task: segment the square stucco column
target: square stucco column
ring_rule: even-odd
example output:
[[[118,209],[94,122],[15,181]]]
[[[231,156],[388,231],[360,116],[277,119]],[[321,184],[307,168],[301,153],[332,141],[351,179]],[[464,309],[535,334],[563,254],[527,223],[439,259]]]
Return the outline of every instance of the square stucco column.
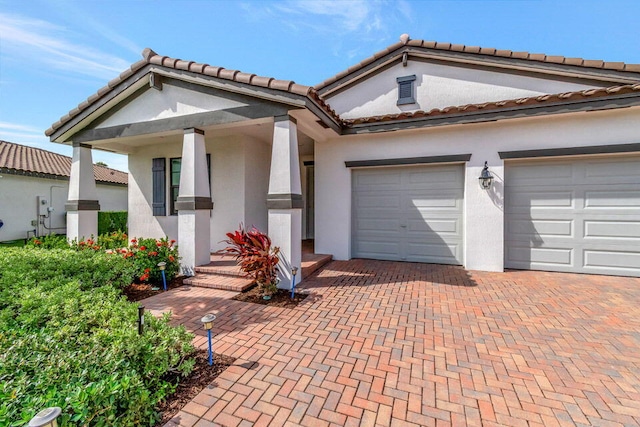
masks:
[[[498,271],[503,271],[504,261],[504,162],[496,156],[489,156],[475,152],[466,166],[465,177],[465,268],[469,270]],[[493,183],[490,189],[481,188],[479,180],[485,161],[487,161],[489,170],[494,177]]]
[[[295,283],[301,282],[301,248],[302,214],[303,201],[301,191],[300,170],[298,150],[297,127],[295,119],[288,116],[282,116],[274,118],[274,128],[269,186],[267,199],[268,215],[268,233],[274,246],[280,247],[279,281],[278,288],[289,289],[292,282],[291,267],[300,267]]]
[[[183,272],[186,275],[193,275],[195,266],[203,265],[210,263],[210,212],[213,206],[211,199],[206,156],[204,131],[197,129],[191,128],[184,130],[179,194],[175,205],[178,212],[178,241]]]
[[[98,212],[100,208],[97,196],[91,149],[90,145],[74,143],[70,178],[68,196],[65,206],[67,213],[67,238],[69,241],[78,240],[98,235]]]

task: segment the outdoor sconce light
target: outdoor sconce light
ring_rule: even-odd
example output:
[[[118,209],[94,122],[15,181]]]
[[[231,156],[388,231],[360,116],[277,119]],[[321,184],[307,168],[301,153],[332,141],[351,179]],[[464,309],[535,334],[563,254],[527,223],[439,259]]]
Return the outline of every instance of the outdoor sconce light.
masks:
[[[157,265],[161,271],[162,276],[163,280],[163,285],[164,291],[167,291],[166,277],[165,272],[166,266],[166,262],[159,262]]]
[[[295,288],[296,284],[296,276],[298,271],[298,267],[292,267],[291,271],[293,278],[292,276],[291,295],[291,299],[294,299]]]
[[[494,178],[490,171],[489,172],[487,161],[485,161],[485,164],[480,176],[479,179],[480,184],[483,189],[488,190],[491,186]]]
[[[33,417],[30,421],[28,425],[30,427],[58,427],[57,420],[58,417],[61,413],[61,407],[50,407],[41,411]]]
[[[215,314],[208,314],[201,318],[201,322],[204,324],[204,329],[207,330],[208,336],[208,345],[209,365],[212,366],[213,362],[212,339],[211,335],[211,331],[213,327],[213,323],[216,318]]]

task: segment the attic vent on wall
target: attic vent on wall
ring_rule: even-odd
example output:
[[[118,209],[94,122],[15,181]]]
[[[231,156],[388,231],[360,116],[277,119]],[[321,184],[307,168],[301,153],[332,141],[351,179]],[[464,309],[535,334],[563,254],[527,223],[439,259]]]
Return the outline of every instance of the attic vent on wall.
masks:
[[[416,75],[400,77],[396,78],[398,85],[398,98],[397,105],[411,104],[416,102],[414,95],[414,83],[416,79]]]

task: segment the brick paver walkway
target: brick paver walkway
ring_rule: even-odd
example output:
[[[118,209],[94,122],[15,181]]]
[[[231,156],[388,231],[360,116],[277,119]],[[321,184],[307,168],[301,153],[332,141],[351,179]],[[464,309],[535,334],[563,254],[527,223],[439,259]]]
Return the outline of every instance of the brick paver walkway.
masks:
[[[457,425],[484,426],[621,426],[640,425],[640,279],[537,272],[485,273],[435,265],[355,260],[331,263],[303,284],[311,295],[296,309],[280,309],[229,300],[233,292],[205,289],[175,290],[144,301],[148,309],[174,311],[175,319],[197,333],[196,344],[205,347],[205,335],[199,319],[206,312],[216,313],[214,350],[239,359],[180,412],[168,426],[248,426],[252,425],[357,426],[424,426]]]

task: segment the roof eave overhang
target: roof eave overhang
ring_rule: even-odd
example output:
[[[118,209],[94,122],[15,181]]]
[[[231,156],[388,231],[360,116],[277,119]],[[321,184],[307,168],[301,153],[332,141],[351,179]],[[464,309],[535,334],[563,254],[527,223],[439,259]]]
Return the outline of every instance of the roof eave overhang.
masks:
[[[443,61],[475,66],[489,67],[522,72],[536,73],[566,78],[587,79],[610,84],[608,85],[637,83],[640,79],[640,73],[625,71],[625,72],[608,69],[602,69],[566,64],[558,64],[550,62],[539,62],[516,58],[450,51],[440,51],[422,47],[404,45],[376,59],[370,63],[354,70],[350,73],[333,82],[321,87],[316,87],[317,91],[325,99],[355,84],[360,80],[396,63],[402,63],[405,52],[408,60]]]
[[[634,93],[611,97],[604,97],[596,99],[550,103],[542,105],[503,108],[487,110],[477,110],[470,112],[442,114],[395,120],[379,121],[372,120],[371,122],[348,125],[343,129],[342,135],[356,135],[433,127],[492,122],[503,120],[583,112],[610,110],[626,108],[640,105],[640,94]]]
[[[340,122],[330,114],[313,97],[268,88],[260,87],[198,74],[189,71],[179,70],[151,64],[147,64],[128,78],[115,86],[78,114],[70,119],[50,135],[50,141],[69,145],[73,141],[73,136],[84,129],[115,106],[125,100],[144,87],[150,85],[150,76],[153,75],[186,81],[194,84],[236,93],[270,101],[285,105],[293,109],[307,108],[324,123],[338,133],[341,131],[342,127]]]

